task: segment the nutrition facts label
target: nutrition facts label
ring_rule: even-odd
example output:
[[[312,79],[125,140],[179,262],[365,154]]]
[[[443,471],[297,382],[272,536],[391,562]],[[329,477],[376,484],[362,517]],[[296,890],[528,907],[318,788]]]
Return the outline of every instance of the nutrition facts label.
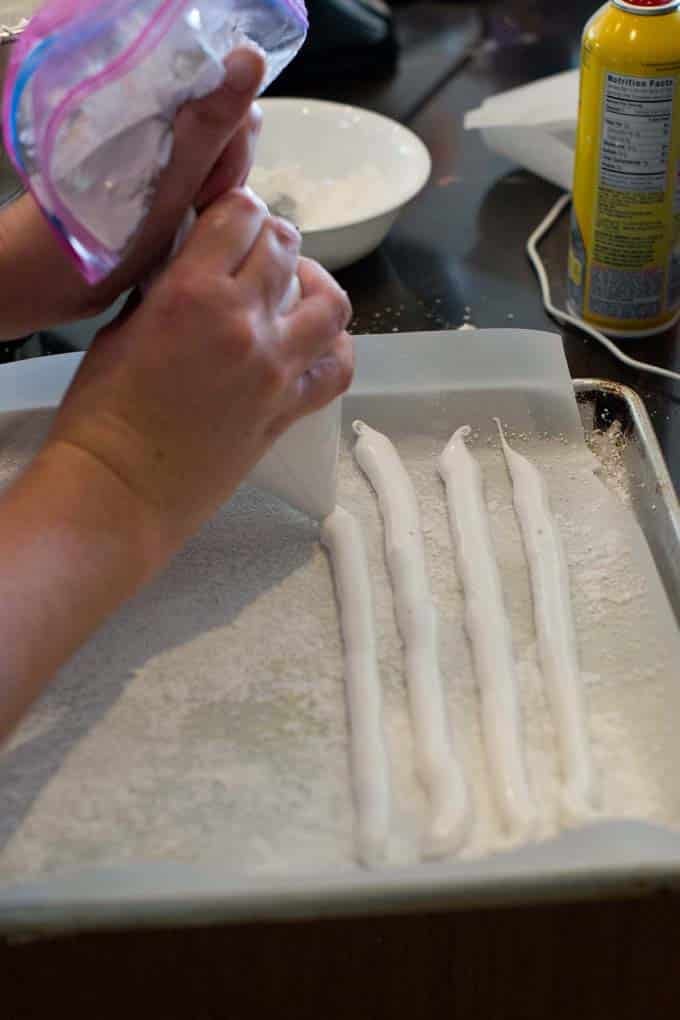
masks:
[[[605,77],[600,184],[621,191],[633,191],[639,193],[653,193],[665,190],[673,127],[673,108],[676,82],[674,78],[647,78],[621,75],[609,72]]]

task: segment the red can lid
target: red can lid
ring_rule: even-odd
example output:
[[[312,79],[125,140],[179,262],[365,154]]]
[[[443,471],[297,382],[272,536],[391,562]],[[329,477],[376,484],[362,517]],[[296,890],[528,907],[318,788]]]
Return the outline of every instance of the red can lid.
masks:
[[[630,6],[645,7],[661,7],[669,5],[674,2],[671,0],[627,0],[627,2]]]

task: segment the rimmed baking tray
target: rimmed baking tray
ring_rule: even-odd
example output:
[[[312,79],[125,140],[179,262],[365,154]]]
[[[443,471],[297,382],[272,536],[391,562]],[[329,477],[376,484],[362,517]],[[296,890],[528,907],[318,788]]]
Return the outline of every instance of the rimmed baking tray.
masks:
[[[642,822],[602,822],[549,841],[478,860],[459,859],[374,873],[356,872],[276,878],[245,878],[218,867],[203,867],[160,861],[87,871],[0,887],[0,934],[35,934],[98,928],[195,924],[432,910],[642,893],[677,884],[680,879],[680,833]],[[526,394],[526,426],[548,420],[561,400],[565,417],[571,413],[554,378],[567,371],[559,338],[548,334],[522,334],[523,357],[515,375],[508,373],[501,385],[484,383],[482,372],[475,377],[475,344],[505,345],[518,338],[517,331],[482,331],[478,333],[375,337],[358,340],[359,364],[356,384],[346,403],[346,423],[382,402],[387,408],[397,395],[415,408],[423,392],[435,386],[446,389],[455,368],[455,387],[478,391],[481,405],[490,394],[501,415],[504,393],[514,389]],[[630,482],[631,504],[643,529],[675,613],[680,620],[680,510],[654,431],[641,400],[631,390],[600,380],[578,380],[574,383],[581,420],[587,430],[604,429],[619,421],[624,439],[622,460]],[[0,414],[56,406],[80,359],[71,355],[9,366],[0,371]]]

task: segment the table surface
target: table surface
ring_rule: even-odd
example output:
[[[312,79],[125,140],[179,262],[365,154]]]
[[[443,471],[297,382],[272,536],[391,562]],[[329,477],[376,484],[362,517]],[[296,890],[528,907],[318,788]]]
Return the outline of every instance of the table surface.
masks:
[[[680,918],[674,897],[657,895],[636,901],[364,921],[81,938],[67,942],[0,947],[0,971],[11,979],[8,1018],[37,1017],[54,997],[68,996],[74,1015],[131,1015],[240,1018],[278,1013],[285,1017],[417,1017],[437,1014],[498,1020],[573,1017],[671,1017],[680,977],[677,929]],[[536,282],[523,250],[528,235],[559,196],[554,188],[487,151],[477,134],[463,132],[463,114],[491,94],[577,65],[581,25],[598,4],[592,0],[507,0],[502,4],[424,3],[397,10],[405,46],[400,69],[389,81],[333,83],[309,93],[353,102],[381,110],[409,124],[427,144],[435,161],[430,185],[410,207],[379,252],[340,275],[355,304],[357,332],[457,328],[468,315],[476,325],[556,329],[542,309]],[[627,371],[593,342],[568,331],[564,344],[573,376],[615,379],[633,386],[645,398],[676,483],[680,488],[680,388]],[[626,346],[637,355],[680,370],[680,349],[673,334]],[[560,224],[547,247],[547,261],[556,280],[564,275],[566,224]],[[31,353],[59,349],[48,338]]]

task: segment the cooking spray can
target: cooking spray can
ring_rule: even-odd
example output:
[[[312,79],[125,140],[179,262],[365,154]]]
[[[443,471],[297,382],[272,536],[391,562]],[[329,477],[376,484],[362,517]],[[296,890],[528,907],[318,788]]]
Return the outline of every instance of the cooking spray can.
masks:
[[[568,275],[568,302],[571,311],[606,333],[626,337],[647,336],[664,331],[680,318],[680,0],[610,0],[587,23],[583,38],[579,112]]]

